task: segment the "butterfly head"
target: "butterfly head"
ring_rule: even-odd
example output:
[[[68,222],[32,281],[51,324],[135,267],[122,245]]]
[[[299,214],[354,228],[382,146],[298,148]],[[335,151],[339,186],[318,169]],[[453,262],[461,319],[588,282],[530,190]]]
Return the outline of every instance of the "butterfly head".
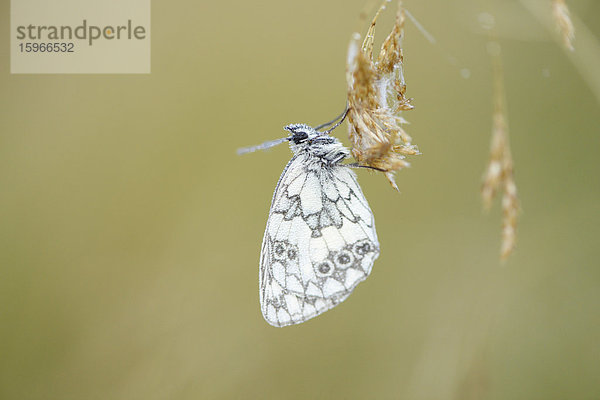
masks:
[[[321,132],[305,124],[292,124],[286,126],[284,129],[291,133],[287,140],[289,141],[291,150],[296,154],[303,152],[308,152],[317,157],[325,159],[330,162],[336,162],[346,157],[348,152],[337,139],[331,136],[325,132]]]
[[[318,136],[322,134],[313,128],[308,125],[304,124],[291,124],[283,128],[292,134],[288,138],[290,145],[300,146],[304,144],[308,143],[315,139]]]

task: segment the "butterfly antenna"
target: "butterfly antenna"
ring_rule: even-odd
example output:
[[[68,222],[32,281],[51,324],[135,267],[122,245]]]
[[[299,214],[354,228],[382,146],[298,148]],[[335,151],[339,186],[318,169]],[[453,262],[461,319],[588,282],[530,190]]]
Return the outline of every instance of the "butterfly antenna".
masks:
[[[337,116],[332,120],[326,123],[320,125],[314,128],[314,129],[318,131],[323,128],[331,125],[335,123],[338,119],[342,118],[342,122],[345,117],[348,111],[348,104],[346,104],[346,106],[343,112]]]
[[[329,129],[321,133],[328,134],[338,127],[338,126],[342,124],[346,117],[349,111],[348,105],[347,105],[345,110],[344,111],[341,115],[341,119],[333,126]]]
[[[258,150],[265,150],[278,145],[285,142],[289,140],[289,138],[285,137],[286,138],[275,139],[277,140],[268,141],[258,145],[247,147],[241,148],[237,150],[237,155],[241,155],[257,151]]]

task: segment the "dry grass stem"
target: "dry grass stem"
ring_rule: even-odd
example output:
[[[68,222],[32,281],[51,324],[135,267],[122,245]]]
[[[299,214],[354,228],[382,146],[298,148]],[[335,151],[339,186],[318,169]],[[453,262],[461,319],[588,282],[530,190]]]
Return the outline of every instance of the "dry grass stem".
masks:
[[[494,104],[493,123],[490,156],[481,191],[483,203],[486,210],[491,208],[492,202],[499,189],[502,189],[502,209],[503,213],[502,230],[501,259],[506,260],[512,253],[516,245],[516,231],[519,206],[516,185],[514,179],[512,154],[511,156],[508,132],[508,125],[506,115],[502,66],[499,43],[493,42],[490,47],[493,64],[494,88]]]
[[[569,10],[564,0],[552,0],[552,9],[554,20],[560,32],[563,39],[563,42],[566,48],[572,51],[574,51],[573,43],[575,32],[573,24],[571,20]]]
[[[575,13],[571,12],[570,17],[574,26],[577,26],[577,47],[578,51],[569,51],[565,46],[561,46],[600,104],[600,72],[600,41],[597,37],[594,31],[590,29],[582,19],[578,17]],[[556,30],[556,23],[551,11],[546,2],[541,2],[537,0],[518,0],[544,28],[550,31]],[[555,37],[560,38],[556,34]]]
[[[406,88],[403,73],[403,57],[401,45],[405,17],[401,2],[399,0],[396,22],[391,32],[383,43],[377,59],[373,60],[373,49],[375,26],[378,17],[390,1],[385,1],[378,10],[370,25],[362,45],[359,45],[360,34],[353,33],[349,47],[347,63],[348,105],[349,136],[352,146],[352,153],[360,164],[376,168],[384,172],[391,185],[398,191],[393,175],[395,171],[409,166],[405,156],[420,154],[418,148],[411,143],[412,139],[402,127],[407,121],[399,115],[400,112],[414,109],[410,99],[405,96]]]
[[[516,232],[519,207],[516,184],[514,180],[513,169],[513,163],[508,144],[505,153],[503,166],[504,172],[502,207],[503,214],[502,225],[502,238],[501,251],[500,255],[502,260],[506,260],[512,253],[516,245]]]

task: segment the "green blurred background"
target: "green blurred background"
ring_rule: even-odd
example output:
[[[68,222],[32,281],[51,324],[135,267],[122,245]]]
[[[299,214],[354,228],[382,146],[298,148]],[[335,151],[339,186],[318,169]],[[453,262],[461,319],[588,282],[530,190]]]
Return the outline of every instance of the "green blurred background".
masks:
[[[406,26],[405,70],[409,94],[417,108],[405,114],[409,132],[424,154],[397,175],[402,194],[395,193],[381,176],[358,170],[359,180],[375,214],[382,252],[369,279],[342,305],[305,324],[276,330],[263,322],[258,303],[258,258],[272,191],[290,153],[286,146],[238,158],[234,149],[283,136],[282,126],[291,122],[322,123],[340,112],[345,102],[345,58],[350,35],[356,28],[365,0],[152,2],[152,73],[148,75],[10,75],[8,56],[0,65],[0,399],[309,399],[600,399],[599,180],[599,96],[546,29],[518,1],[405,1],[406,6],[439,41],[432,46],[410,22]],[[482,213],[479,190],[488,155],[491,128],[492,80],[485,35],[476,23],[480,12],[494,13],[503,50],[511,141],[522,208],[516,253],[503,265],[499,261],[501,212],[498,200],[489,216]],[[597,39],[600,35],[600,3],[593,0],[568,0],[570,6]],[[377,44],[388,33],[393,21],[393,11],[382,16]],[[9,31],[9,1],[2,1],[1,31]],[[575,42],[578,58],[599,57]],[[1,54],[8,54],[8,33],[0,44]],[[336,132],[347,143],[345,126]]]

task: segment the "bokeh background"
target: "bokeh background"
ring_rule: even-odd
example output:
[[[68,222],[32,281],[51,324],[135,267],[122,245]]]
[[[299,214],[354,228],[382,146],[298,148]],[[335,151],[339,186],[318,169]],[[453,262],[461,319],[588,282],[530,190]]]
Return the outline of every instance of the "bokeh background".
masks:
[[[432,46],[411,22],[406,24],[405,75],[416,109],[403,115],[411,122],[408,130],[424,154],[397,175],[401,195],[392,190],[382,176],[358,170],[359,180],[375,214],[382,251],[371,276],[344,304],[300,326],[276,329],[263,322],[258,305],[258,256],[273,188],[291,153],[285,146],[238,158],[234,149],[283,136],[282,126],[296,121],[317,125],[340,113],[345,101],[345,56],[351,32],[356,31],[365,0],[152,2],[152,73],[148,75],[10,75],[8,56],[0,65],[0,398],[5,399],[574,399],[600,399],[600,299],[599,196],[600,94],[592,82],[600,69],[586,69],[599,55],[596,48],[575,41],[576,56],[568,56],[550,31],[520,1],[405,1],[407,7],[438,41]],[[522,208],[516,253],[503,265],[499,261],[501,212],[498,201],[489,216],[482,212],[479,190],[488,155],[491,128],[492,78],[485,34],[476,22],[481,12],[493,13],[503,53],[511,142]],[[568,0],[579,30],[600,38],[600,3],[594,0]],[[377,44],[390,31],[393,11],[381,17]],[[9,1],[2,1],[1,32],[9,31]],[[0,49],[6,56],[10,42],[6,33]],[[345,126],[335,133],[347,143]]]

